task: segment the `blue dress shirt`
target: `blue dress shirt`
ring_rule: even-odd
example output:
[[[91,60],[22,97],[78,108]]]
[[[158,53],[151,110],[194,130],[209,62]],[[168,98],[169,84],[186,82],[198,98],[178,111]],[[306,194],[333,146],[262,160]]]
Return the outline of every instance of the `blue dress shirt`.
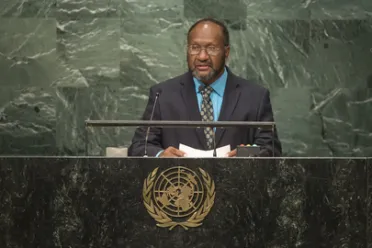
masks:
[[[210,96],[213,105],[214,117],[214,121],[218,120],[221,109],[223,98],[227,80],[227,71],[225,67],[223,74],[214,82],[210,85],[213,89],[213,91]],[[193,80],[194,80],[196,95],[197,93],[197,98],[199,109],[199,111],[201,111],[202,99],[202,95],[200,91],[199,93],[199,87],[202,86],[206,86],[200,81],[194,77]]]

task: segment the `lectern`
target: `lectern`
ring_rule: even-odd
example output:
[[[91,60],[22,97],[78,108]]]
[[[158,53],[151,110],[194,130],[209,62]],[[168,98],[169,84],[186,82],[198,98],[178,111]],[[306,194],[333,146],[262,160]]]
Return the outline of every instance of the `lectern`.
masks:
[[[111,248],[116,247],[206,248],[259,247],[271,248],[282,247],[335,247],[370,248],[372,244],[372,158],[280,158],[276,157],[258,158],[147,158],[67,157],[19,157],[0,157],[0,247],[38,247],[42,248],[87,247]],[[227,125],[244,125],[253,123],[188,123],[161,122],[113,121],[105,123],[88,121],[87,126],[175,126],[182,125],[195,127]]]
[[[0,247],[36,247],[45,248],[78,247],[98,247],[102,248],[123,247],[159,247],[164,248],[215,247],[219,248],[244,247],[350,247],[371,248],[372,159],[366,158],[183,158],[177,159],[139,158],[72,157],[0,157]]]

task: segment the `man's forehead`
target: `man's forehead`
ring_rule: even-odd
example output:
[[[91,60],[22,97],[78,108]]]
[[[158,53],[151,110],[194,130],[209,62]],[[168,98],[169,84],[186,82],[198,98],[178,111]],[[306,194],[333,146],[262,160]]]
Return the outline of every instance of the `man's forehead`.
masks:
[[[200,26],[201,29],[206,29],[210,27],[210,24],[213,24],[210,22],[204,22],[206,23],[202,23],[200,24],[201,28]]]
[[[196,26],[195,27],[191,32],[189,38],[194,39],[219,39],[223,36],[221,28],[216,24],[209,22],[204,22],[206,23],[201,23]]]
[[[208,21],[197,24],[191,32],[192,33],[207,32],[214,31],[212,32],[221,31],[221,27],[218,25],[212,22],[206,22]]]

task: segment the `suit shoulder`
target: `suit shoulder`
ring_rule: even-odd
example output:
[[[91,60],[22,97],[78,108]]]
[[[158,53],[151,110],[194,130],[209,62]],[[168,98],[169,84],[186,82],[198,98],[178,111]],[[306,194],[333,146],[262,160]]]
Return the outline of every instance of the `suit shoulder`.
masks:
[[[186,75],[186,72],[185,74],[179,75],[175,77],[168,79],[157,84],[152,86],[151,89],[155,91],[159,91],[176,89],[180,87],[180,83]]]
[[[249,90],[251,93],[252,91],[254,92],[265,93],[263,92],[270,91],[266,87],[260,84],[255,80],[251,79],[245,79],[241,77],[237,76],[235,76],[235,80],[238,82],[241,87],[243,87],[243,90]]]

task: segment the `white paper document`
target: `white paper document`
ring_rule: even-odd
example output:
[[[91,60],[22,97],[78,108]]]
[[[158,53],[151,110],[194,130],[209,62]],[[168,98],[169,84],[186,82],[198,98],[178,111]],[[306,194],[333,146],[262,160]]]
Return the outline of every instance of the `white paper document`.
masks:
[[[178,149],[186,153],[185,156],[186,157],[213,157],[213,150],[201,150],[190,147],[183,144],[180,144]],[[216,148],[216,156],[219,157],[227,157],[227,153],[231,151],[231,149],[230,145],[227,145],[222,147]]]

